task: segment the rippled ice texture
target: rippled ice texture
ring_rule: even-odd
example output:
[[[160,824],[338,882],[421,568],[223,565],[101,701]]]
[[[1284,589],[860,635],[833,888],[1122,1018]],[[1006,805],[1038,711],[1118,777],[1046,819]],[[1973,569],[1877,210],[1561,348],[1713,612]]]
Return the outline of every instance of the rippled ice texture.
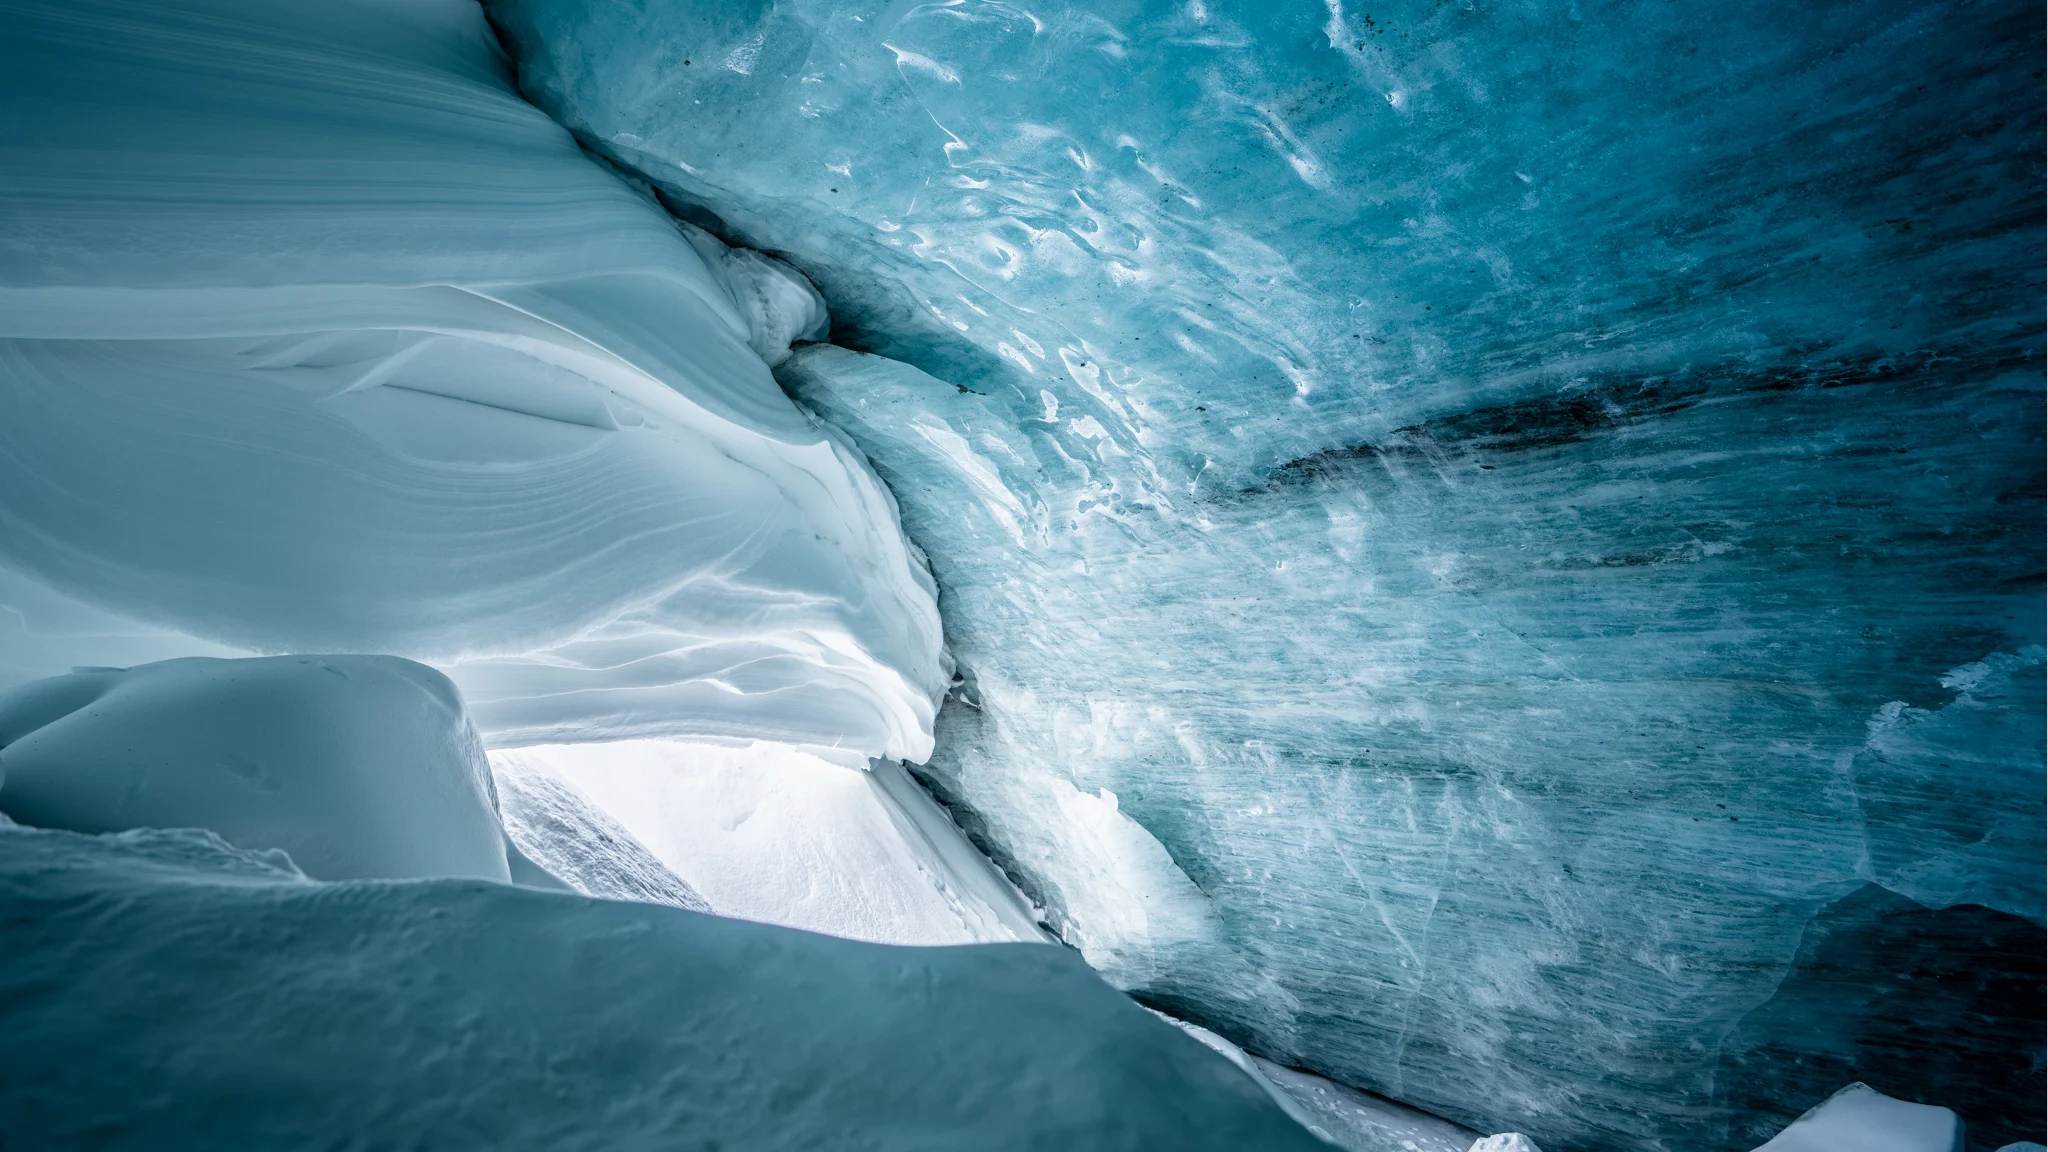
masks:
[[[778,378],[867,451],[932,561],[963,683],[942,715],[930,780],[1094,964],[1140,994],[1274,1057],[1549,1147],[1745,1147],[1813,1102],[1782,1073],[1816,1051],[1884,1093],[1956,1106],[1975,1130],[2038,1131],[2038,1095],[1983,1091],[2041,1051],[2024,1006],[1984,1006],[1944,975],[2024,961],[1983,952],[1977,916],[2037,940],[2041,918],[2041,301],[2037,12],[2016,3],[1439,4],[707,4],[665,7],[501,0],[490,11],[520,58],[522,89],[599,151],[656,183],[678,213],[803,268],[832,304],[836,347],[800,351]],[[1863,996],[1896,974],[1799,968],[1802,936],[1868,931],[1918,959],[1913,997]],[[1984,1033],[1914,1027],[1930,996],[1986,1026]],[[1877,883],[1931,910],[1901,919],[1900,900],[1848,899]]]

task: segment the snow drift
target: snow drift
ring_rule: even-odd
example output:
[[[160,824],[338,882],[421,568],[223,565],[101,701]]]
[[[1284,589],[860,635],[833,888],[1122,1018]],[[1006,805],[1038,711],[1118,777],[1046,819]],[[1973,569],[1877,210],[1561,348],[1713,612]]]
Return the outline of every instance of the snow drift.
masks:
[[[132,669],[87,670],[0,693],[0,811],[24,824],[96,834],[140,828],[205,828],[245,850],[281,850],[308,875],[324,879],[450,877],[508,880],[508,863],[491,775],[481,745],[452,684],[434,669],[392,657],[302,656],[244,660],[179,659]]]
[[[7,3],[0,66],[0,378],[0,565],[103,609],[243,650],[382,651],[449,664],[493,742],[678,734],[772,738],[860,755],[927,756],[934,702],[947,683],[931,582],[897,527],[893,502],[858,457],[782,396],[759,353],[820,327],[787,268],[705,258],[657,207],[581,154],[566,133],[518,98],[480,11],[465,0],[301,6],[206,0],[191,5]]]

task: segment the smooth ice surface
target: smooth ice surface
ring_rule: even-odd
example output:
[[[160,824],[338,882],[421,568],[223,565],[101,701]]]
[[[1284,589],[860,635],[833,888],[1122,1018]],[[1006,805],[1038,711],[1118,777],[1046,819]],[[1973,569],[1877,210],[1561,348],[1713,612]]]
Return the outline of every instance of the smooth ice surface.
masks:
[[[845,767],[784,745],[717,746],[670,740],[503,749],[490,754],[500,780],[559,781],[594,802],[717,913],[874,942],[925,945],[1045,940],[1030,907],[895,764],[878,764],[872,771]]]
[[[1259,1053],[1549,1148],[1744,1148],[1812,1103],[1787,1072],[1869,1036],[1915,1036],[1927,1072],[1890,1093],[1961,1094],[1973,1032],[1914,1028],[1909,1008],[1794,969],[1822,911],[1876,883],[1926,906],[1888,955],[1935,984],[2007,986],[1953,926],[1979,906],[2042,923],[2041,196],[2038,11],[2016,2],[1360,4],[1062,3],[588,5],[570,0],[493,0],[526,92],[594,148],[655,184],[677,214],[802,269],[832,305],[834,346],[799,347],[778,379],[867,453],[931,561],[962,682],[943,712],[926,777],[1075,945],[1114,981]],[[1982,1105],[2029,1133],[2043,1114],[2037,1085]],[[1755,1094],[1716,1095],[1733,1062]]]
[[[482,14],[466,0],[280,6],[243,0],[42,2],[7,2],[0,64],[0,434],[0,604],[36,639],[65,632],[68,600],[130,622],[118,627],[192,655],[214,649],[388,651],[449,666],[493,743],[666,734],[775,738],[863,755],[925,756],[946,669],[928,575],[902,538],[889,495],[851,452],[780,394],[761,356],[823,329],[823,307],[796,273],[757,256],[711,261],[649,200],[582,155],[559,127],[518,98]]]
[[[1849,1085],[1802,1116],[1755,1152],[1960,1152],[1964,1134],[1958,1117],[1949,1109],[1916,1104],[1891,1098],[1858,1083]]]
[[[460,877],[507,880],[507,859],[486,755],[451,683],[434,669],[392,657],[315,655],[236,660],[186,657],[131,669],[88,670],[27,684],[0,695],[0,810],[23,825],[95,833],[141,828],[204,828],[245,850],[281,850],[307,875],[323,879]]]
[[[0,1128],[27,1147],[161,1148],[167,1133],[198,1147],[289,1148],[385,1144],[398,1132],[419,1146],[567,1150],[670,1146],[680,1139],[732,1149],[1274,1149],[1323,1149],[1229,1063],[1109,989],[1071,951],[1041,946],[898,949],[636,903],[467,881],[316,883],[203,833],[143,831],[104,836],[0,827],[0,922],[9,925],[0,989]]]

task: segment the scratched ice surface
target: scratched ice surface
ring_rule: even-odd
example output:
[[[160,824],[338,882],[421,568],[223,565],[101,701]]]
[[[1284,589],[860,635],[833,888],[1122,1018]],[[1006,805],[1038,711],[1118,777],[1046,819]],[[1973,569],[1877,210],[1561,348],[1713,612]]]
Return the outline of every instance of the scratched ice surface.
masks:
[[[2038,1138],[2037,1015],[1992,993],[2040,985],[2042,636],[2039,14],[2015,2],[1186,4],[606,4],[505,0],[489,5],[530,97],[690,219],[805,270],[831,305],[833,343],[798,351],[777,378],[865,450],[931,560],[962,681],[942,713],[927,779],[1090,960],[1123,985],[1264,1055],[1546,1147],[1747,1148],[1845,1081],[1958,1110],[1981,1138]],[[1845,1073],[1815,1088],[1789,1069]]]

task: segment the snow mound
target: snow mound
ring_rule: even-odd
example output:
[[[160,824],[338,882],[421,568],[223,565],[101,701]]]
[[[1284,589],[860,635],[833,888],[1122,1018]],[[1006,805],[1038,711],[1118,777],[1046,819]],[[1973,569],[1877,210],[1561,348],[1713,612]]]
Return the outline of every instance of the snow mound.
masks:
[[[448,678],[429,668],[397,658],[373,656],[292,656],[241,660],[180,658],[127,670],[86,670],[0,693],[0,809],[24,825],[92,833],[148,828],[207,828],[243,850],[283,850],[305,874],[323,879],[449,877],[508,880],[508,864],[484,751]]]
[[[0,829],[0,921],[12,925],[0,987],[0,1130],[29,1147],[155,1147],[167,1131],[193,1146],[259,1148],[367,1146],[403,1136],[413,1146],[577,1150],[675,1146],[751,1149],[1311,1149],[1323,1147],[1234,1067],[1107,987],[1070,951],[1039,946],[900,949],[681,911],[472,881],[312,883],[195,831],[102,835]]]

